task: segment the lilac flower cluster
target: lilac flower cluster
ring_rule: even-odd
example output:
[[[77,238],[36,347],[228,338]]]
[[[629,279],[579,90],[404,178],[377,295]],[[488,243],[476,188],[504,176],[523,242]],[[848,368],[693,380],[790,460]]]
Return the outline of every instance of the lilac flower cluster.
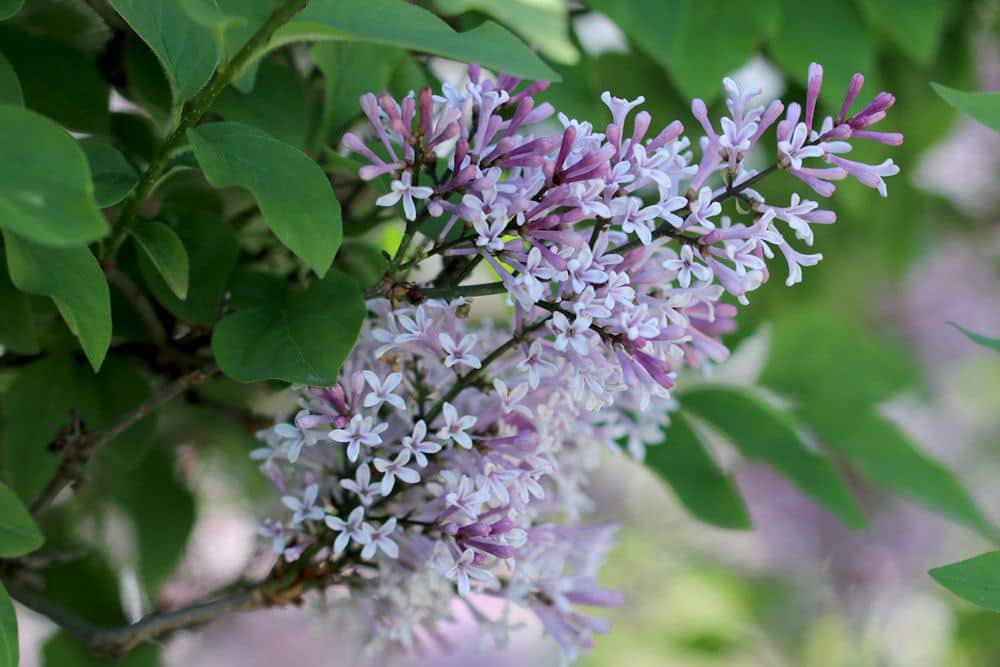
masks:
[[[895,100],[882,92],[857,114],[849,113],[863,79],[856,74],[837,118],[815,119],[823,69],[812,65],[805,104],[753,106],[757,91],[744,91],[725,79],[727,113],[715,128],[702,101],[696,99],[691,109],[704,130],[697,162],[676,120],[650,139],[651,114],[632,111],[643,101],[601,96],[613,119],[601,132],[533,100],[544,82],[522,87],[515,77],[487,78],[473,65],[465,89],[446,87],[438,98],[426,88],[401,100],[366,93],[360,100],[372,132],[370,144],[355,134],[344,135],[344,146],[369,161],[359,172],[363,179],[390,178],[377,206],[400,206],[407,224],[402,243],[368,306],[374,314],[334,387],[301,389],[298,414],[260,434],[267,446],[255,452],[290,512],[283,520],[268,520],[260,529],[283,559],[327,559],[352,574],[357,603],[367,610],[376,641],[408,645],[433,638],[435,625],[449,618],[455,594],[477,619],[498,628],[480,601],[489,597],[532,609],[570,657],[588,646],[605,621],[581,614],[579,605],[610,606],[621,599],[597,584],[597,568],[612,540],[613,527],[580,525],[590,507],[585,484],[603,449],[622,444],[637,457],[663,437],[678,371],[722,361],[729,353],[719,337],[734,328],[735,305],[769,279],[767,261],[780,253],[788,267],[789,286],[822,257],[797,251],[785,235],[813,244],[812,224],[832,224],[834,213],[795,193],[787,205],[771,205],[752,186],[772,172],[787,171],[824,198],[848,175],[886,195],[884,177],[899,172],[891,160],[872,166],[842,158],[856,138],[898,145],[902,135],[869,131]],[[470,322],[467,296],[504,293],[513,309],[512,327]],[[760,172],[749,168],[746,159],[776,123],[776,163]],[[407,271],[432,259],[443,261],[438,277],[428,285],[407,282]],[[476,267],[489,267],[499,277],[495,283],[466,285]],[[740,222],[722,213],[727,199],[736,199]],[[545,135],[541,129],[554,114],[563,131]]]

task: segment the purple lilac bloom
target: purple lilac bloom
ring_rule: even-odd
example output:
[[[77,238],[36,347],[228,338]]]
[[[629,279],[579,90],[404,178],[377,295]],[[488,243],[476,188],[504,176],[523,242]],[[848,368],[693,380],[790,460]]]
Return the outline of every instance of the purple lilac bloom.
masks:
[[[725,80],[728,114],[714,123],[700,99],[691,108],[704,134],[693,144],[676,120],[651,136],[652,118],[640,103],[603,94],[612,121],[602,128],[570,118],[532,96],[545,87],[502,74],[494,80],[472,65],[467,85],[435,97],[427,87],[398,101],[387,94],[361,96],[369,131],[344,136],[344,148],[367,160],[361,179],[389,176],[390,188],[375,203],[402,207],[409,232],[382,290],[367,302],[372,314],[333,388],[301,387],[297,414],[260,434],[267,446],[253,453],[293,514],[261,527],[277,555],[329,559],[353,577],[356,603],[365,609],[375,646],[410,645],[450,618],[449,604],[458,595],[484,625],[504,622],[479,611],[476,600],[485,596],[532,610],[570,659],[588,648],[607,622],[585,614],[580,607],[621,605],[621,596],[598,585],[598,569],[613,540],[614,527],[587,525],[587,481],[603,450],[621,443],[637,459],[660,440],[675,405],[670,394],[684,368],[703,368],[728,358],[721,336],[733,330],[737,307],[725,295],[741,303],[770,278],[769,261],[781,253],[791,286],[822,256],[798,251],[790,241],[813,245],[812,224],[833,224],[836,214],[796,191],[788,202],[769,203],[752,186],[774,172],[786,171],[823,198],[835,192],[834,181],[852,177],[886,195],[884,178],[899,172],[891,160],[872,166],[845,158],[855,139],[896,146],[902,135],[868,130],[885,116],[895,98],[883,92],[852,116],[863,78],[855,75],[837,118],[816,116],[823,68],[812,65],[804,103],[756,105],[758,93]],[[466,296],[504,293],[515,314],[511,325],[470,322]],[[459,270],[451,288],[406,283],[406,270],[438,254]],[[775,123],[774,165],[758,172],[744,163]],[[491,266],[501,278],[495,285],[464,285],[465,278],[480,264]],[[537,124],[555,115],[563,130],[547,136]],[[418,232],[429,219],[440,219],[435,237]],[[724,215],[729,198],[741,204]]]

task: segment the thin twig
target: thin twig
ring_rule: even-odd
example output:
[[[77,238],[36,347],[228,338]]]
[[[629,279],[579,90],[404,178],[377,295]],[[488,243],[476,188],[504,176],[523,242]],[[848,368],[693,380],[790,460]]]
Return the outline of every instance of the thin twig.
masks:
[[[159,638],[176,631],[201,625],[231,613],[244,612],[287,603],[297,598],[308,589],[323,585],[333,578],[326,564],[311,566],[304,565],[286,574],[274,572],[263,582],[241,586],[229,592],[170,611],[151,614],[131,624],[110,628],[96,625],[54,602],[33,589],[13,580],[5,580],[4,584],[11,596],[20,603],[51,620],[99,654],[116,658],[121,658],[141,643]]]
[[[120,290],[136,309],[145,326],[150,339],[158,348],[166,347],[167,333],[154,308],[150,301],[127,274],[115,268],[110,268],[106,273],[109,282]]]
[[[109,427],[92,433],[79,433],[71,434],[65,438],[63,460],[56,472],[40,495],[31,503],[30,509],[33,514],[37,514],[51,504],[66,486],[78,479],[82,470],[97,450],[148,415],[188,389],[202,382],[219,369],[213,364],[208,367],[191,372],[165,386]]]

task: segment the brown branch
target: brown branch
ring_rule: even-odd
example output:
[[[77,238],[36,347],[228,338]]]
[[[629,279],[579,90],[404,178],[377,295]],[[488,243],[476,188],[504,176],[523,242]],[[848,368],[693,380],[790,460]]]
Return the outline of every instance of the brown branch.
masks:
[[[191,372],[165,386],[109,427],[89,434],[80,427],[62,434],[56,442],[64,452],[64,458],[56,472],[40,495],[30,505],[31,512],[36,515],[51,504],[65,487],[78,480],[83,469],[97,450],[148,415],[188,389],[202,382],[219,369],[213,364],[208,367]]]

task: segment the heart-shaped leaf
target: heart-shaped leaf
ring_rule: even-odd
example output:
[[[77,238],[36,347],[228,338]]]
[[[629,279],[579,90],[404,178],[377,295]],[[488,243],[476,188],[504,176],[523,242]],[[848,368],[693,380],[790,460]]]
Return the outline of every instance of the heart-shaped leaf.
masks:
[[[302,292],[288,291],[276,302],[263,303],[258,307],[236,311],[224,318],[214,330],[212,346],[221,370],[230,377],[243,382],[270,379],[313,385],[328,386],[335,383],[341,366],[353,347],[366,314],[366,309],[360,289],[350,278],[336,270],[331,270],[326,277]]]

